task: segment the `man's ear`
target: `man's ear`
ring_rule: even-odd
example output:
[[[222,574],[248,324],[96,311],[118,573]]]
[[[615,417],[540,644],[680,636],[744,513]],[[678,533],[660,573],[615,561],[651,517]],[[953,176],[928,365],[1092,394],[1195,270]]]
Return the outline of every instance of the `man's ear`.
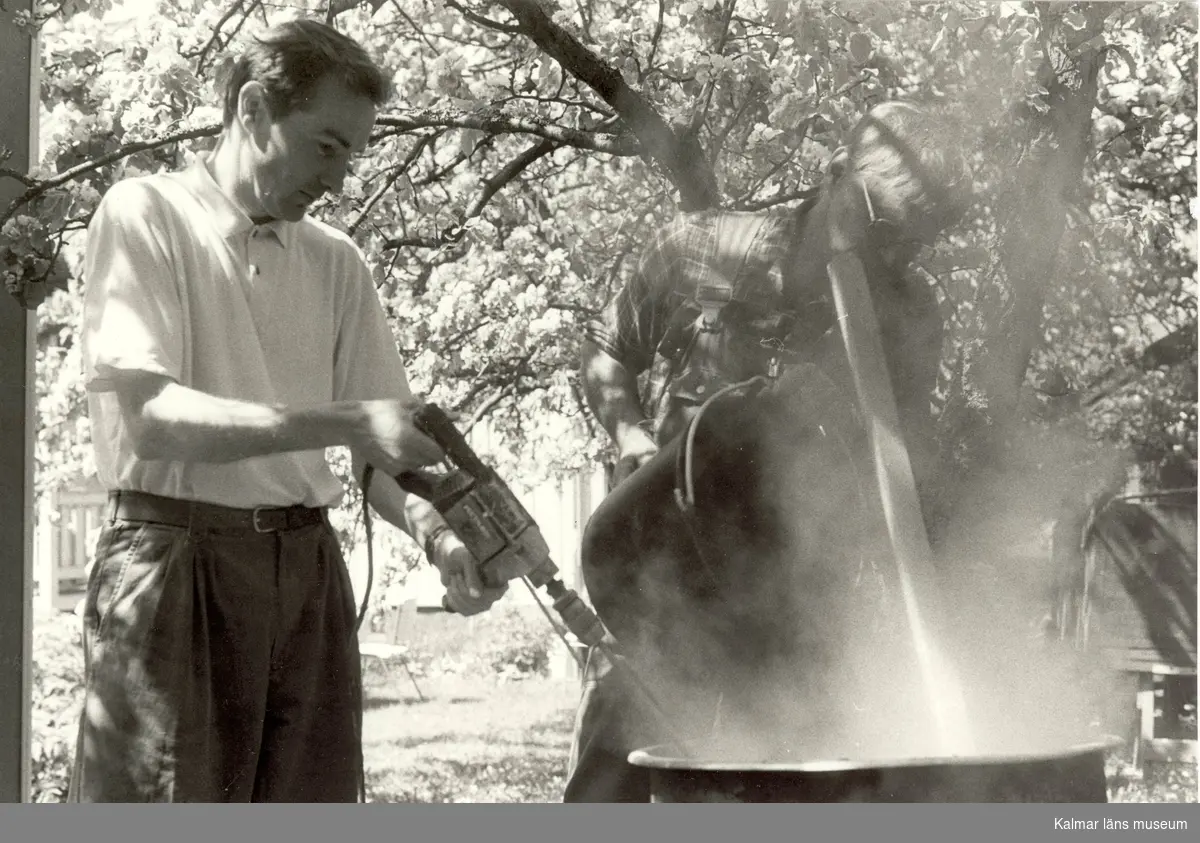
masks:
[[[270,114],[265,91],[261,83],[252,81],[243,85],[238,96],[238,109],[237,116],[249,136],[256,137],[270,125]]]
[[[849,153],[847,148],[843,146],[836,149],[826,168],[827,175],[831,181],[835,181],[839,179],[844,175],[849,163]]]

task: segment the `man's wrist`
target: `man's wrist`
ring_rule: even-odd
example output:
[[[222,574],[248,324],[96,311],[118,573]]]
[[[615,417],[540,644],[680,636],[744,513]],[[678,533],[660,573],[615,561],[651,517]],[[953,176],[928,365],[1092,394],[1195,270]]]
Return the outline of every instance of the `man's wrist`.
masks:
[[[446,534],[452,532],[451,528],[443,522],[435,526],[425,534],[423,545],[424,552],[428,560],[434,563],[437,544]]]
[[[281,409],[278,427],[282,435],[294,434],[305,440],[323,443],[322,447],[352,446],[359,440],[367,422],[361,401],[339,401],[313,408],[295,409]]]
[[[623,455],[643,453],[656,450],[657,446],[652,435],[646,428],[649,424],[648,419],[635,424],[625,424],[618,428],[613,439],[618,451]]]
[[[445,519],[432,503],[414,494],[407,494],[404,507],[405,531],[423,547],[435,531],[449,529]]]
[[[330,415],[330,423],[342,444],[346,446],[352,446],[362,440],[369,425],[367,413],[363,401],[342,401],[332,404]]]

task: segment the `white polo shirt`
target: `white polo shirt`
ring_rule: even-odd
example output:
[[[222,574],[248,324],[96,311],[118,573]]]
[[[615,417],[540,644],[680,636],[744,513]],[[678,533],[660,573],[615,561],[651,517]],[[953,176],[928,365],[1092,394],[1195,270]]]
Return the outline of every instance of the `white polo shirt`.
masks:
[[[84,269],[85,292],[82,343],[92,434],[100,480],[110,489],[132,490],[240,507],[338,504],[344,491],[320,450],[288,453],[221,464],[141,460],[135,454],[113,390],[113,370],[144,370],[165,375],[190,388],[222,397],[294,407],[337,401],[411,397],[405,371],[362,253],[348,236],[312,218],[257,226],[217,187],[202,156],[184,172],[126,179],[114,185],[102,199],[90,225]]]

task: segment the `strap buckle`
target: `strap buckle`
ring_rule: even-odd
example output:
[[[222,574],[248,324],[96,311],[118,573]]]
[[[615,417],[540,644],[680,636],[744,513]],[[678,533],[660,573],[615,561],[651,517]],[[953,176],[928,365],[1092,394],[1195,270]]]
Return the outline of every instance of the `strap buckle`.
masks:
[[[722,327],[720,318],[723,308],[733,300],[733,291],[727,287],[711,285],[701,285],[693,298],[701,310],[700,330],[704,332],[718,332]]]
[[[260,515],[264,512],[268,511],[272,508],[266,507],[256,507],[252,513],[252,523],[254,530],[258,533],[269,533],[278,531],[278,527],[265,527],[260,522]]]

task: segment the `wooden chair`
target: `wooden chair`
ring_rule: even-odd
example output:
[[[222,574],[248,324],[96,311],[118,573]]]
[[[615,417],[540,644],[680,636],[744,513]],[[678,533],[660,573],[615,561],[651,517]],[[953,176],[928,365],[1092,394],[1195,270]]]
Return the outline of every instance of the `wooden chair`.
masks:
[[[417,611],[416,599],[413,599],[400,604],[388,613],[384,631],[380,633],[368,633],[360,637],[359,648],[360,654],[364,661],[371,659],[377,660],[389,676],[395,665],[399,663],[404,669],[422,701],[426,700],[410,667],[408,658],[409,648],[399,641],[403,619]]]

